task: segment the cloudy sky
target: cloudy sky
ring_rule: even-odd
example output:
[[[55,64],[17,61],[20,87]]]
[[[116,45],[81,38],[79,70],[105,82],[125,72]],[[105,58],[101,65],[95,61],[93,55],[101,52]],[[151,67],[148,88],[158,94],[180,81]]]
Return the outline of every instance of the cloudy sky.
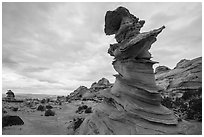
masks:
[[[107,49],[109,48],[109,44],[114,42],[113,36],[105,36],[103,31],[104,27],[104,17],[107,10],[113,10],[119,6],[124,6],[129,9],[131,13],[146,21],[145,25],[141,31],[146,31],[166,25],[166,29],[158,36],[158,40],[153,45],[150,51],[153,57],[152,60],[160,62],[158,65],[164,65],[174,69],[177,62],[182,59],[192,59],[196,57],[202,56],[202,10],[201,3],[109,3],[92,3],[87,3],[3,3],[2,10],[3,21],[2,22],[2,82],[3,94],[7,89],[11,89],[17,93],[36,93],[66,95],[81,85],[89,87],[94,82],[104,77],[114,82],[113,74],[116,74],[111,64],[113,58],[107,54]]]

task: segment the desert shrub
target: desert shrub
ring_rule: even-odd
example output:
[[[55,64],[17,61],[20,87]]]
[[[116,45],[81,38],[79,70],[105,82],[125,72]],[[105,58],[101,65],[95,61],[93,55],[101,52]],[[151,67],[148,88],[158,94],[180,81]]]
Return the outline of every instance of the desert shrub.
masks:
[[[33,107],[33,102],[31,101],[26,101],[25,104],[27,107]]]
[[[164,97],[161,102],[161,104],[167,107],[168,108],[172,108],[173,106],[173,102],[171,98],[169,97]]]
[[[92,109],[93,108],[89,107],[85,110],[85,113],[92,113]]]
[[[86,105],[82,105],[84,106],[79,106],[76,112],[77,113],[79,113],[88,108],[88,106]]]
[[[3,116],[2,119],[2,127],[10,126],[15,125],[23,125],[24,123],[22,119],[18,116],[14,116],[6,115],[7,116]]]
[[[45,116],[54,116],[55,114],[55,112],[50,109],[49,109],[45,111]]]
[[[12,107],[12,111],[18,111],[18,107]]]
[[[190,100],[189,105],[189,107],[187,111],[187,119],[192,119],[200,121],[202,121],[202,99],[200,98],[198,99],[194,99]]]
[[[7,113],[7,112],[3,107],[2,110],[2,114]]]
[[[75,119],[74,117],[74,131],[78,128],[79,128],[82,123],[84,120],[84,118],[77,118]]]
[[[199,98],[201,96],[202,92],[202,88],[199,88],[198,90],[191,92],[184,92],[184,95],[183,93],[182,99],[187,100],[194,98]]]
[[[81,94],[77,96],[80,98],[83,96]]]
[[[83,109],[87,109],[89,107],[87,105],[83,105],[82,108]]]
[[[185,92],[182,97],[178,98],[177,97],[174,101],[172,98],[168,97],[166,97],[162,99],[161,103],[168,108],[172,109],[180,118],[184,119],[195,120],[202,121],[202,88],[199,88],[198,90],[191,92]]]
[[[45,111],[45,107],[43,105],[39,105],[37,109],[39,111]]]
[[[87,101],[87,99],[85,98],[83,98],[82,101]]]
[[[46,109],[51,109],[54,108],[50,105],[46,105]]]
[[[46,101],[48,104],[50,102],[50,98],[47,98]]]
[[[70,103],[73,101],[69,100],[66,102]]]
[[[62,102],[59,102],[59,105],[62,105]]]
[[[43,98],[40,102],[43,104],[46,102],[45,98],[44,100]]]

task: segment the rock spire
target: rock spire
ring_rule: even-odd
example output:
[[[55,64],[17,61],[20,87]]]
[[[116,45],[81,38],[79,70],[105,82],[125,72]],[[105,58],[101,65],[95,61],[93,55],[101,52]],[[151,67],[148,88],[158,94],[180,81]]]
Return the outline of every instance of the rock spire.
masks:
[[[156,38],[162,31],[165,27],[163,26],[157,29],[152,30],[148,32],[140,32],[140,30],[146,22],[131,14],[125,7],[120,7],[113,11],[107,11],[105,18],[105,30],[106,35],[115,35],[116,43],[110,45],[108,52],[111,56],[114,56],[114,60],[112,64],[114,68],[119,74],[114,75],[116,79],[113,87],[104,90],[99,93],[104,98],[103,103],[99,104],[91,115],[85,119],[75,134],[146,134],[189,134],[183,128],[184,123],[179,123],[173,112],[167,108],[161,105],[161,96],[159,92],[159,89],[156,85],[154,72],[152,67],[155,62],[151,60],[151,55],[148,50],[150,49],[152,44],[157,40]]]

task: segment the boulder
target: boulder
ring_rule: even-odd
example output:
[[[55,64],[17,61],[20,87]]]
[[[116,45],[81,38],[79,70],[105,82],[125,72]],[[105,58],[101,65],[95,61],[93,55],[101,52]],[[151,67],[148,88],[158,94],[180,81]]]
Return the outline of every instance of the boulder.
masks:
[[[15,125],[23,125],[24,123],[22,119],[18,116],[5,115],[7,116],[3,116],[2,119],[2,127],[10,126]]]
[[[70,93],[69,97],[68,95],[68,100],[81,100],[82,96],[88,91],[89,91],[87,87],[83,86],[81,86],[75,90],[74,91],[74,92]]]

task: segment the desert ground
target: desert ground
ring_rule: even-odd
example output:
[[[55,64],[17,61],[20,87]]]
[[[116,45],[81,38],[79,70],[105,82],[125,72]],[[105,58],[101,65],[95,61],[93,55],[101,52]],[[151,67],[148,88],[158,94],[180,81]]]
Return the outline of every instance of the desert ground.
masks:
[[[3,107],[4,109],[7,113],[3,115],[16,115],[20,117],[23,120],[24,124],[22,125],[15,125],[4,127],[2,130],[2,134],[5,135],[65,135],[69,133],[67,128],[70,123],[74,118],[78,118],[79,117],[84,118],[90,114],[91,113],[76,113],[77,108],[82,105],[86,105],[92,107],[97,104],[91,101],[83,101],[80,100],[76,101],[72,102],[74,103],[69,103],[65,102],[60,105],[51,105],[53,106],[52,110],[55,112],[55,116],[44,116],[45,112],[46,111],[39,111],[34,107],[30,108],[25,105],[23,104],[25,103],[13,103],[3,102]],[[11,111],[13,110],[9,109],[13,107],[19,107],[18,111]]]

